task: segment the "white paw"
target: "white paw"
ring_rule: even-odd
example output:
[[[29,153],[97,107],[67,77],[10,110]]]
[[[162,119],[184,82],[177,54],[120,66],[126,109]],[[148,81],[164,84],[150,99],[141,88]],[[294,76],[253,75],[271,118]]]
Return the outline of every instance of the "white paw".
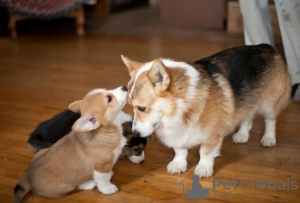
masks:
[[[200,178],[203,177],[208,177],[212,176],[213,172],[213,167],[204,166],[199,164],[198,164],[196,168],[195,169],[194,174],[199,176]]]
[[[115,185],[110,183],[111,184],[108,184],[104,186],[99,187],[98,185],[98,187],[99,191],[103,193],[104,194],[112,194],[117,192],[118,190],[118,189]]]
[[[265,147],[269,147],[277,145],[276,144],[276,138],[274,137],[267,136],[263,136],[261,140],[261,144]]]
[[[91,190],[95,188],[96,184],[96,181],[95,183],[94,179],[90,180],[89,180],[81,185],[79,187],[80,190]]]
[[[244,143],[248,141],[249,137],[249,135],[241,133],[237,133],[235,134],[234,134],[232,138],[234,143]]]
[[[177,173],[185,172],[187,169],[187,162],[185,161],[177,161],[179,160],[175,161],[173,159],[173,161],[169,163],[167,167],[168,173],[172,174]]]

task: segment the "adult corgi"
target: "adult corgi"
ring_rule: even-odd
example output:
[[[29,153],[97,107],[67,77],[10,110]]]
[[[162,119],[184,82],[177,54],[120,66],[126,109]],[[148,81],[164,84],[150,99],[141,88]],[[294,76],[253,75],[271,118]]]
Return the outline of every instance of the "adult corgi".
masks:
[[[200,177],[210,177],[213,173],[214,159],[219,153],[224,136],[232,132],[236,126],[240,125],[238,132],[232,136],[235,143],[243,143],[248,141],[253,118],[256,113],[264,114],[266,126],[265,132],[261,140],[262,146],[272,146],[276,144],[275,126],[277,117],[288,105],[290,94],[290,77],[286,66],[280,55],[270,45],[262,44],[255,46],[242,46],[225,50],[203,59],[190,63],[174,60],[161,58],[145,63],[138,63],[122,55],[122,59],[129,71],[131,78],[128,84],[128,101],[134,108],[133,132],[135,136],[145,137],[154,132],[165,145],[174,149],[175,153],[174,159],[168,164],[167,169],[170,174],[185,172],[187,168],[187,161],[188,149],[200,145],[200,161],[193,172]]]

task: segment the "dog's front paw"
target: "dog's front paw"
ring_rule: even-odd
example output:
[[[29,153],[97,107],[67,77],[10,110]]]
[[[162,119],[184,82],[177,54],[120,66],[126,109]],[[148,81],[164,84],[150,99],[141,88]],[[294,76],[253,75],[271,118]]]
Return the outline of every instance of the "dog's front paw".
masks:
[[[274,137],[267,136],[263,136],[261,140],[261,144],[265,147],[269,147],[277,145],[276,144],[276,138]]]
[[[169,163],[167,167],[168,173],[172,174],[179,173],[179,174],[186,171],[187,169],[187,162],[185,161],[173,160],[173,161]]]
[[[98,185],[98,187],[99,191],[103,193],[104,194],[112,194],[117,192],[118,190],[118,189],[114,184],[110,183],[111,184],[108,184],[104,186],[99,187]]]
[[[205,165],[198,164],[196,168],[195,169],[194,174],[199,176],[200,178],[203,177],[208,177],[212,176],[213,172],[213,167],[203,166]]]
[[[242,133],[237,133],[235,134],[234,134],[232,138],[234,143],[243,143],[248,142],[249,136],[249,135]]]

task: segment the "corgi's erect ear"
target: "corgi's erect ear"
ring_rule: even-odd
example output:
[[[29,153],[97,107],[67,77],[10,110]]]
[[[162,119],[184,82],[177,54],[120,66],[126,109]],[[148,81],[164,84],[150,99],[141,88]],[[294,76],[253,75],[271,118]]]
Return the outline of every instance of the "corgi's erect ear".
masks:
[[[148,73],[148,77],[152,83],[153,86],[156,92],[157,91],[159,93],[165,90],[169,87],[170,81],[170,79],[169,74],[167,69],[162,62],[159,59],[154,61],[152,67],[149,71]]]
[[[73,124],[72,130],[76,132],[88,132],[96,129],[100,127],[101,123],[101,122],[94,117],[89,117],[85,116],[80,118]]]
[[[68,109],[76,113],[81,113],[81,106],[82,102],[83,101],[80,100],[76,101],[72,103],[68,106]]]
[[[135,61],[134,61],[123,55],[121,55],[121,57],[124,63],[128,69],[130,76],[134,76],[133,75],[135,72],[136,71],[142,66],[142,63]]]

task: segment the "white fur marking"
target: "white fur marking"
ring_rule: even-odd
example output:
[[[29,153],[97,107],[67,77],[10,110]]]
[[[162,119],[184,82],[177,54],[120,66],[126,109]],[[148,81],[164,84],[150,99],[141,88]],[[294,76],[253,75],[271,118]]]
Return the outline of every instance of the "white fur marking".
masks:
[[[147,63],[139,69],[136,75],[133,86],[132,87],[131,91],[129,95],[129,98],[132,98],[132,94],[137,80],[140,75],[144,72],[150,70],[153,64],[153,61],[152,61],[148,63]]]
[[[265,123],[265,132],[261,140],[261,144],[265,147],[270,147],[276,145],[276,132],[275,134],[276,126],[276,120],[267,120],[266,118]]]
[[[174,148],[175,154],[175,156],[173,160],[168,164],[167,169],[168,173],[172,174],[177,173],[185,172],[187,169],[187,160],[188,150],[183,148]]]
[[[144,161],[145,155],[143,150],[142,153],[140,156],[132,156],[128,158],[134,163],[142,163]]]
[[[252,117],[245,119],[240,125],[240,127],[237,133],[234,134],[232,138],[233,140],[233,142],[238,143],[244,143],[248,141],[249,137],[249,132],[251,128],[252,124]]]
[[[100,173],[96,171],[94,171],[93,177],[95,180],[97,184],[98,188],[98,190],[104,194],[112,194],[117,192],[118,190],[118,189],[115,185],[110,182],[110,180],[113,174],[113,172],[111,171],[108,173]]]
[[[186,70],[186,74],[189,78],[189,84],[187,96],[189,98],[194,96],[195,90],[197,86],[197,84],[200,78],[200,74],[195,68],[188,64],[184,62],[181,62],[173,61],[169,59],[162,59],[162,63],[168,68],[182,68]],[[151,61],[140,68],[137,73],[135,77],[134,83],[132,87],[131,91],[129,95],[129,98],[132,98],[132,94],[137,81],[139,77],[142,73],[151,69],[154,61]]]
[[[106,91],[106,89],[97,88],[99,89],[94,89],[89,92],[88,93],[86,96],[90,96],[94,94],[101,93]]]
[[[90,179],[92,180],[89,180],[81,185],[79,187],[80,190],[91,190],[95,188],[96,187],[96,183],[94,179]]]

